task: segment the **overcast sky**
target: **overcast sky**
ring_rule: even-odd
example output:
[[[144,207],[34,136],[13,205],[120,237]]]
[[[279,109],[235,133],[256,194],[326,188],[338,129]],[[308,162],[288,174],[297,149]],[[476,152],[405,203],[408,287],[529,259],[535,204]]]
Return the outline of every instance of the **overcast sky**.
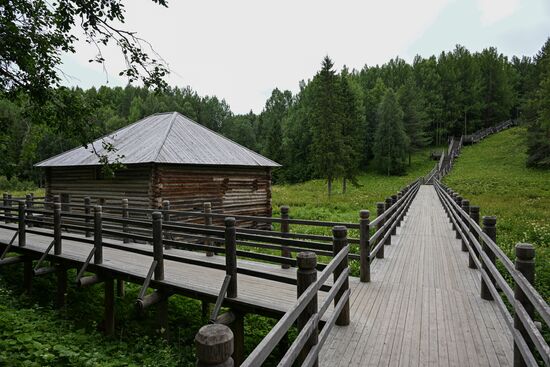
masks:
[[[320,67],[321,59],[328,53],[338,69],[345,65],[358,70],[365,65],[383,64],[393,57],[399,56],[410,62],[417,53],[426,57],[444,50],[452,50],[458,42],[474,52],[493,45],[506,55],[534,55],[550,35],[550,0],[352,0],[328,1],[279,0],[275,1],[248,0],[235,0],[169,1],[169,8],[160,7],[149,0],[126,1],[126,29],[135,31],[154,46],[155,50],[167,61],[173,73],[167,79],[172,86],[190,86],[202,95],[215,95],[226,100],[235,113],[260,112],[274,87],[297,92],[299,80],[311,78]],[[103,85],[126,86],[126,80],[117,76],[124,65],[120,52],[114,47],[105,51],[107,74],[100,65],[87,63],[95,54],[95,50],[84,42],[78,42],[76,54],[65,55],[63,70],[74,78],[64,81],[68,85],[78,85],[84,88]]]

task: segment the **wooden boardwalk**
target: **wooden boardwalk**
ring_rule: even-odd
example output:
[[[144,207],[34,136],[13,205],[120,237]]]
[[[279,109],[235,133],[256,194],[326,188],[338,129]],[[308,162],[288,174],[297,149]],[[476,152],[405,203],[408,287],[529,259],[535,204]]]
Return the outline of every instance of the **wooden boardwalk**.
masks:
[[[375,259],[371,266],[371,283],[361,283],[357,277],[349,277],[351,293],[350,300],[351,322],[349,326],[333,326],[319,356],[320,365],[325,366],[504,366],[512,365],[513,351],[511,334],[495,301],[486,301],[480,298],[480,274],[478,270],[468,269],[468,254],[461,251],[461,243],[454,232],[433,186],[420,186],[405,219],[392,238],[391,245],[385,246],[385,259]],[[204,253],[177,249],[164,249],[164,281],[151,283],[151,288],[161,284],[163,289],[209,302],[216,302],[225,274],[225,256],[207,257]],[[256,313],[279,318],[295,307],[297,298],[297,285],[239,273],[238,278],[238,297],[224,300],[224,305],[238,311]],[[108,270],[111,276],[142,284],[152,263],[152,246],[143,244],[129,243],[107,238],[103,241],[116,247],[103,245],[103,262],[100,266]],[[63,239],[63,252],[55,260],[78,268],[84,263],[93,246],[82,234],[70,233],[71,239]],[[288,278],[288,283],[296,281],[296,268],[283,269],[278,265],[238,259],[238,267],[243,271],[262,272],[274,276]],[[26,247],[16,249],[21,253],[37,257],[44,252],[52,240],[50,236],[34,234],[29,231],[26,237]],[[17,224],[13,223],[0,230],[0,244],[7,244],[17,229]],[[328,292],[318,291],[319,305],[327,298]],[[333,311],[333,305],[321,318],[328,321]],[[213,267],[195,265],[201,262],[209,262]],[[90,271],[99,270],[90,263]],[[43,233],[53,231],[42,228]]]
[[[385,249],[385,259],[376,259],[372,266],[372,283],[361,283],[355,278],[350,278],[351,294],[351,325],[344,327],[335,325],[320,355],[320,365],[325,366],[504,366],[511,365],[513,356],[512,337],[495,302],[480,299],[480,272],[468,268],[468,254],[461,251],[460,240],[457,240],[433,186],[422,186],[412,204],[405,221],[392,239],[392,244]]]
[[[243,274],[238,274],[238,297],[233,299],[226,299],[225,304],[234,308],[273,317],[280,317],[296,303],[297,297],[296,285],[265,279]],[[165,279],[163,283],[170,286],[176,293],[196,298],[209,300],[215,303],[226,274],[225,270],[217,269],[165,259],[164,263]],[[139,284],[143,283],[152,261],[152,256],[122,250],[122,248],[131,248],[153,254],[151,245],[133,243],[125,244],[121,241],[112,239],[104,239],[105,243],[117,244],[121,249],[103,247],[103,266],[123,278]],[[67,260],[73,264],[80,264],[84,263],[93,245],[71,240],[63,239],[63,253],[59,258]],[[296,280],[296,268],[283,269],[278,265],[238,259],[238,267],[285,277]],[[172,248],[164,250],[164,255],[190,260],[205,261],[209,263],[225,266],[225,257],[216,255],[209,257],[203,253]],[[24,250],[32,254],[42,254],[53,239],[49,237],[27,233],[27,244]],[[0,244],[7,244],[17,229],[17,224],[12,224],[13,230],[5,229],[0,229]],[[319,291],[319,298],[320,302],[327,292]],[[75,238],[86,239],[83,235],[72,233]],[[40,229],[46,232],[53,232],[46,229]],[[331,278],[326,285],[333,283]]]

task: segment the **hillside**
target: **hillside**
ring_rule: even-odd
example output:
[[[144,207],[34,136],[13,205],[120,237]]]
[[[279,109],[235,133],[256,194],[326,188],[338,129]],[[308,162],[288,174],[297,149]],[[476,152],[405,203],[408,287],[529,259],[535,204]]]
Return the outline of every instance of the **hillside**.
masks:
[[[520,127],[516,127],[491,136],[478,144],[464,148],[451,173],[444,179],[445,183],[470,201],[471,205],[480,205],[482,215],[497,215],[497,242],[510,258],[514,259],[514,245],[519,242],[527,242],[536,246],[536,287],[546,300],[550,298],[550,172],[526,168],[526,130]]]

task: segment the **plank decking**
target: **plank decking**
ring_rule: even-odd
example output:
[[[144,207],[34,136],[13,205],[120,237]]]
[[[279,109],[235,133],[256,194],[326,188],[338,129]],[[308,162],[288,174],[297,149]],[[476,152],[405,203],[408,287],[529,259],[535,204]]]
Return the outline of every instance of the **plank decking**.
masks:
[[[460,240],[457,240],[433,186],[421,186],[403,223],[392,238],[392,244],[385,247],[385,258],[373,261],[371,283],[360,283],[358,278],[350,277],[351,296],[350,300],[351,322],[350,326],[334,326],[320,355],[321,366],[504,366],[512,364],[512,338],[495,303],[480,299],[480,271],[469,269],[467,253],[461,251]],[[238,278],[238,297],[230,302],[230,306],[240,306],[249,311],[279,317],[296,303],[296,286],[240,274]],[[164,259],[165,281],[179,293],[215,301],[226,271]],[[150,256],[104,247],[104,266],[134,281],[143,282],[152,260]],[[84,263],[92,245],[76,241],[63,240],[63,257],[76,264]],[[238,259],[239,267],[262,271],[296,279],[296,269],[281,269],[280,265],[273,265]],[[202,253],[171,249],[166,254],[225,265],[224,256],[207,257]],[[52,238],[28,233],[26,251],[43,253]],[[0,228],[0,243],[7,244],[16,229],[15,223],[12,230]],[[150,245],[124,244],[119,241],[106,240],[120,245],[152,251]],[[320,302],[325,296],[326,292],[319,292]]]
[[[406,219],[392,240],[392,244],[385,249],[385,259],[376,259],[372,266],[372,282],[360,284],[356,278],[351,279],[351,325],[346,327],[335,326],[320,356],[320,365],[325,366],[504,366],[512,364],[512,338],[495,303],[480,299],[480,276],[478,271],[469,269],[467,253],[461,251],[460,240],[457,240],[433,186],[422,186],[412,204]]]

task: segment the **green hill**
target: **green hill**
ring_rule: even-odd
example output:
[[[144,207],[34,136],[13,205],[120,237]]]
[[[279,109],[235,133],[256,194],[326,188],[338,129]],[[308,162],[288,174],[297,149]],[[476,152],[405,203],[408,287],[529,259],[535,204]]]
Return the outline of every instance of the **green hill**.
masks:
[[[527,242],[536,246],[536,287],[546,300],[550,300],[550,171],[535,170],[526,167],[526,130],[518,126],[494,135],[476,145],[465,147],[451,172],[443,181],[469,201],[473,205],[480,205],[482,215],[497,215],[497,244],[514,260],[514,245],[519,242]]]

